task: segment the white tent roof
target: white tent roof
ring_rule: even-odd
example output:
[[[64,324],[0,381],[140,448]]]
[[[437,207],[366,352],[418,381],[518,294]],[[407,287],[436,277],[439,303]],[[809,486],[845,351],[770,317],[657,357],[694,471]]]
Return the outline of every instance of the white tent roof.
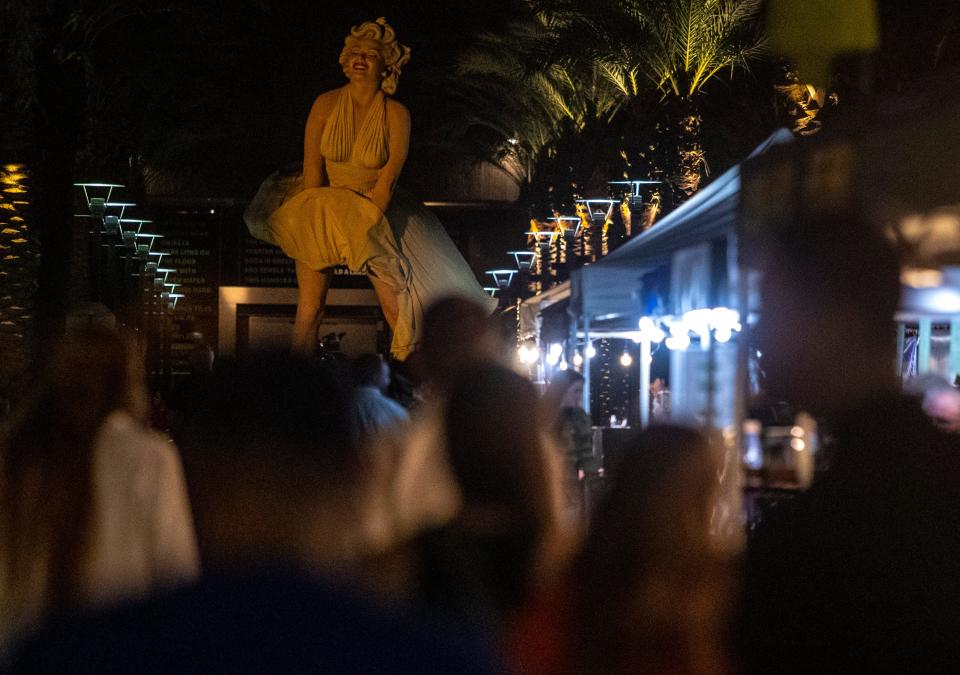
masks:
[[[736,165],[699,190],[693,197],[659,221],[653,227],[637,236],[597,263],[575,270],[571,276],[571,310],[594,321],[608,319],[628,314],[640,304],[641,278],[645,273],[669,262],[671,254],[679,249],[719,237],[735,227],[739,202],[740,178],[740,165]],[[754,150],[748,158],[761,154],[772,146],[791,141],[794,136],[788,129],[779,129]]]

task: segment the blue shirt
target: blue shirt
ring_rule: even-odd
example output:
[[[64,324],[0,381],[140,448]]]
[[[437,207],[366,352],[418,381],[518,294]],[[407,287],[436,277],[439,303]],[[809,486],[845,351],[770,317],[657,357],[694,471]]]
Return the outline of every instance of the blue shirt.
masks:
[[[398,403],[383,394],[377,387],[368,385],[357,388],[355,396],[359,426],[362,434],[368,436],[384,428],[410,420],[406,409]]]

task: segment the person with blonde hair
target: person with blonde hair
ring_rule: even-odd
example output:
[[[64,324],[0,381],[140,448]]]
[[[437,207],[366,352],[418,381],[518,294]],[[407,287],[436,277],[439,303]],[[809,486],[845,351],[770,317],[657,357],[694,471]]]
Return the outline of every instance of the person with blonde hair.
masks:
[[[410,60],[410,49],[397,41],[395,30],[382,18],[353,27],[338,58],[349,83],[318,96],[306,122],[302,179],[280,177],[277,173],[266,180],[244,216],[253,235],[278,245],[295,261],[299,292],[293,335],[293,350],[310,355],[316,347],[317,326],[322,316],[334,266],[342,265],[357,273],[367,273],[393,333],[391,352],[397,359],[405,359],[418,343],[424,307],[437,297],[454,294],[476,300],[492,311],[496,304],[487,296],[438,220],[418,202],[395,189],[409,150],[410,118],[408,110],[393,98],[403,66]]]

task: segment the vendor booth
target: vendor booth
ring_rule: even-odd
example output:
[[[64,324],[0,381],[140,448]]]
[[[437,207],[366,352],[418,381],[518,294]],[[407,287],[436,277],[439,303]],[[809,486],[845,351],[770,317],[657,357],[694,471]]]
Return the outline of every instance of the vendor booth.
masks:
[[[683,205],[595,265],[579,269],[571,275],[571,294],[568,311],[571,321],[568,348],[603,337],[626,338],[640,345],[640,424],[649,424],[649,364],[654,348],[670,350],[671,392],[671,418],[691,420],[722,430],[734,423],[735,341],[730,340],[740,328],[741,307],[747,281],[738,269],[737,219],[741,167],[737,165],[715,179]],[[791,132],[779,129],[751,154],[755,157],[773,146],[793,139]],[[584,378],[590,378],[589,358],[583,365]]]
[[[743,469],[759,469],[768,458],[770,442],[786,448],[792,484],[802,486],[812,478],[816,437],[814,421],[803,417],[778,421],[783,438],[774,439],[761,421],[749,419],[747,404],[755,389],[756,351],[749,341],[749,328],[760,314],[758,260],[776,232],[815,216],[857,211],[884,225],[903,255],[903,293],[895,332],[902,357],[897,364],[877,364],[896,369],[905,379],[927,374],[951,386],[960,374],[960,182],[955,163],[960,154],[960,100],[949,76],[944,82],[932,82],[902,98],[872,100],[859,115],[851,110],[816,136],[795,141],[785,129],[772,135],[743,163],[720,175],[674,212],[597,263],[573,272],[564,305],[566,322],[561,364],[579,367],[587,380],[592,376],[589,355],[594,339],[622,339],[626,349],[636,349],[638,420],[643,427],[656,416],[713,430],[728,451],[724,474],[730,512],[719,517],[730,526],[742,521],[734,495],[742,485]],[[651,401],[651,364],[668,362],[668,401]],[[541,333],[541,353],[549,354],[556,330],[545,341]],[[554,365],[543,363],[547,380]]]
[[[624,363],[636,363],[639,373],[637,392],[639,425],[648,426],[652,414],[716,430],[725,448],[725,492],[729,494],[716,517],[716,525],[734,540],[743,529],[740,508],[740,421],[744,416],[746,367],[735,337],[745,319],[750,280],[739,269],[737,228],[741,167],[737,165],[714,180],[680,207],[597,263],[573,271],[569,284],[552,290],[550,296],[528,300],[521,312],[522,326],[539,337],[545,380],[550,378],[552,368],[579,367],[586,381],[583,406],[590,411],[591,355],[595,353],[594,340],[606,339],[623,341]],[[657,392],[658,401],[651,401],[651,367],[655,358],[667,365],[669,390]],[[759,155],[774,145],[792,140],[793,134],[781,129],[759,146],[750,157]],[[557,330],[557,307],[564,308],[565,334]]]

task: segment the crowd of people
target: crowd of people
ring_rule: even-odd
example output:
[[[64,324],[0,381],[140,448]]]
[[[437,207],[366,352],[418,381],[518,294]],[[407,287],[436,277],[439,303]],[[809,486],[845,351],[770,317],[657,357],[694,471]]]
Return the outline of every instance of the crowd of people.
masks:
[[[133,344],[112,330],[88,329],[65,339],[4,423],[0,452],[0,660],[9,672],[398,672],[515,673],[940,672],[960,665],[960,574],[960,449],[956,438],[933,425],[916,400],[899,394],[887,335],[898,297],[898,262],[882,238],[850,226],[850,235],[816,222],[772,255],[763,286],[764,317],[758,329],[772,390],[819,417],[831,441],[832,465],[806,492],[769,512],[741,555],[717,544],[712,522],[721,468],[715,442],[702,431],[659,423],[637,434],[587,518],[579,482],[593,464],[580,377],[559,376],[543,395],[503,359],[512,351],[479,304],[455,296],[435,302],[425,314],[421,347],[402,366],[415,387],[414,406],[403,406],[388,396],[389,364],[374,354],[346,364],[267,352],[199,369],[176,416],[176,444],[150,428],[143,362]]]

